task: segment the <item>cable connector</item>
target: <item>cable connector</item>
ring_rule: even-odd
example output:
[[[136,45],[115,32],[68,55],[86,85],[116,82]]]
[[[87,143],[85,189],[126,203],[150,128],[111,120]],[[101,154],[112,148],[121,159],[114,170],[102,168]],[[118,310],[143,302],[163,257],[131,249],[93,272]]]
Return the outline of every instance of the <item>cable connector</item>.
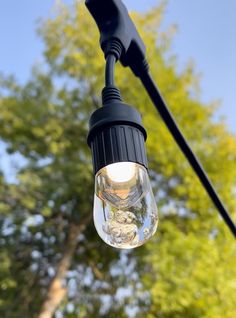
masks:
[[[113,102],[117,102],[117,101],[121,102],[122,100],[121,95],[119,89],[114,86],[107,86],[109,87],[104,87],[102,91],[102,101],[103,105],[109,104],[109,103]]]
[[[133,22],[130,17],[126,8],[121,0],[86,0],[85,3],[87,7],[94,19],[100,31],[100,45],[106,57],[108,53],[108,49],[112,46],[117,53],[117,47],[121,51],[119,59],[123,66],[129,66],[136,76],[139,76],[140,70],[145,60],[146,50],[145,46]]]
[[[123,47],[119,40],[117,39],[113,39],[111,40],[106,42],[102,44],[102,47],[104,54],[106,60],[109,55],[114,55],[116,59],[116,61],[120,60],[121,54],[122,56]]]

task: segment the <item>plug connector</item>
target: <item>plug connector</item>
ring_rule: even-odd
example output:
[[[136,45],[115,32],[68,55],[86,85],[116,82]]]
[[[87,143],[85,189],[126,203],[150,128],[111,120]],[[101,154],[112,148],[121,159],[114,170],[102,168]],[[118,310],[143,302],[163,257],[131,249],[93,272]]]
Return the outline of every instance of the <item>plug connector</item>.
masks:
[[[93,17],[97,25],[100,32],[100,43],[101,47],[104,52],[105,56],[109,53],[109,43],[116,41],[120,43],[122,47],[122,51],[119,59],[123,66],[129,66],[135,75],[139,76],[140,69],[145,63],[146,48],[133,22],[130,17],[126,8],[121,0],[86,0],[85,3],[89,11]]]

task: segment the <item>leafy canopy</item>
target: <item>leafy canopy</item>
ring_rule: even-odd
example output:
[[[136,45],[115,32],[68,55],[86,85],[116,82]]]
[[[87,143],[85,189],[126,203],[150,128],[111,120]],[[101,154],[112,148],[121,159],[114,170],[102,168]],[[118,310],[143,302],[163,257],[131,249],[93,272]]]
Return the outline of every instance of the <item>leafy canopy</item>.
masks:
[[[45,44],[44,64],[33,68],[31,78],[22,86],[13,77],[1,76],[0,115],[0,135],[9,153],[23,156],[27,163],[17,171],[16,183],[10,183],[1,175],[0,209],[1,256],[0,281],[0,315],[7,318],[36,317],[47,294],[49,282],[56,273],[59,260],[63,257],[63,251],[67,248],[66,239],[70,224],[80,224],[85,216],[92,213],[93,197],[93,179],[90,151],[86,143],[89,115],[101,105],[100,92],[103,87],[104,60],[98,44],[98,32],[90,16],[81,4],[76,3],[71,7],[58,6],[55,16],[43,22],[39,32]],[[67,295],[56,312],[62,312],[64,317],[98,317],[223,318],[236,317],[235,301],[236,295],[236,250],[235,243],[190,167],[170,136],[162,121],[156,113],[141,85],[129,70],[116,66],[116,80],[125,101],[136,107],[141,112],[144,124],[148,132],[147,149],[151,176],[160,216],[159,229],[153,239],[143,247],[129,252],[120,252],[105,245],[99,238],[91,222],[78,238],[78,245],[63,283],[67,288]],[[171,39],[173,35],[173,28],[161,32],[161,22],[164,15],[164,4],[145,14],[132,14],[148,49],[148,56],[153,74],[178,123],[203,165],[234,218],[236,202],[235,190],[236,180],[236,138],[228,132],[224,124],[214,120],[215,104],[207,105],[201,102],[197,75],[192,64],[188,64],[181,72],[177,72],[177,60],[171,53]]]

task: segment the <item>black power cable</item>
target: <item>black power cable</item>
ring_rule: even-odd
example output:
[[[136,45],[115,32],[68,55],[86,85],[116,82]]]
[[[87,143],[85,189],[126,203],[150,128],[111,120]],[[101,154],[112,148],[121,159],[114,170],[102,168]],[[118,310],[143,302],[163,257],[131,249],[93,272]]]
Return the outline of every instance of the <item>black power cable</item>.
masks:
[[[167,106],[148,70],[140,74],[140,79],[155,107],[159,113],[173,137],[176,142],[197,175],[203,186],[218,210],[223,219],[228,226],[235,238],[236,236],[236,228],[224,205],[223,204],[218,195],[207,175],[197,158],[191,149],[179,128]]]
[[[112,101],[122,101],[122,98],[119,90],[115,85],[115,65],[118,59],[119,55],[118,56],[112,52],[108,52],[106,56],[105,78],[105,86],[102,91],[102,100],[103,106],[109,103],[110,105]]]
[[[116,60],[116,56],[113,54],[109,54],[106,59],[105,77],[105,86],[109,87],[110,86],[114,86],[114,71]]]

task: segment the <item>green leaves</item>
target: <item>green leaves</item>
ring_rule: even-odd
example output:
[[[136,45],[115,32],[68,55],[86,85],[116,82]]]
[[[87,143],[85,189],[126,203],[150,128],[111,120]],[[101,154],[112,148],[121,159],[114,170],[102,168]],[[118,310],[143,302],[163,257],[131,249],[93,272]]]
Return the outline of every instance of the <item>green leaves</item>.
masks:
[[[50,281],[57,271],[58,264],[67,248],[67,236],[70,224],[80,224],[85,217],[92,214],[94,184],[90,151],[86,143],[89,117],[93,110],[101,106],[100,92],[103,87],[104,60],[98,44],[98,33],[92,20],[83,5],[75,4],[70,8],[61,6],[54,18],[44,21],[39,32],[45,44],[46,73],[37,67],[33,69],[31,79],[23,85],[18,84],[13,77],[1,77],[0,100],[0,139],[6,143],[9,154],[18,152],[26,158],[27,166],[18,170],[16,184],[9,184],[0,176],[0,237],[2,265],[0,271],[0,312],[5,318],[36,317],[45,298]],[[129,70],[116,65],[116,81],[125,101],[137,107],[141,113],[148,133],[147,148],[150,172],[160,214],[160,224],[156,235],[147,245],[134,251],[121,253],[108,247],[100,240],[91,223],[85,227],[85,231],[77,238],[78,245],[69,270],[62,279],[68,288],[68,294],[58,310],[66,317],[132,317],[131,312],[137,313],[135,317],[188,318],[231,318],[236,315],[234,303],[236,295],[236,257],[235,245],[231,236],[205,192],[153,107],[141,85]],[[235,218],[236,198],[235,194],[236,174],[236,138],[228,132],[223,123],[214,121],[215,104],[206,105],[201,102],[198,85],[199,79],[191,63],[181,72],[177,72],[177,59],[169,50],[173,29],[160,32],[160,24],[164,16],[163,5],[146,14],[133,16],[148,48],[148,55],[153,75],[178,123],[207,171],[229,210]],[[119,290],[122,286],[124,297],[119,298]],[[73,310],[68,310],[67,303],[73,304]]]

